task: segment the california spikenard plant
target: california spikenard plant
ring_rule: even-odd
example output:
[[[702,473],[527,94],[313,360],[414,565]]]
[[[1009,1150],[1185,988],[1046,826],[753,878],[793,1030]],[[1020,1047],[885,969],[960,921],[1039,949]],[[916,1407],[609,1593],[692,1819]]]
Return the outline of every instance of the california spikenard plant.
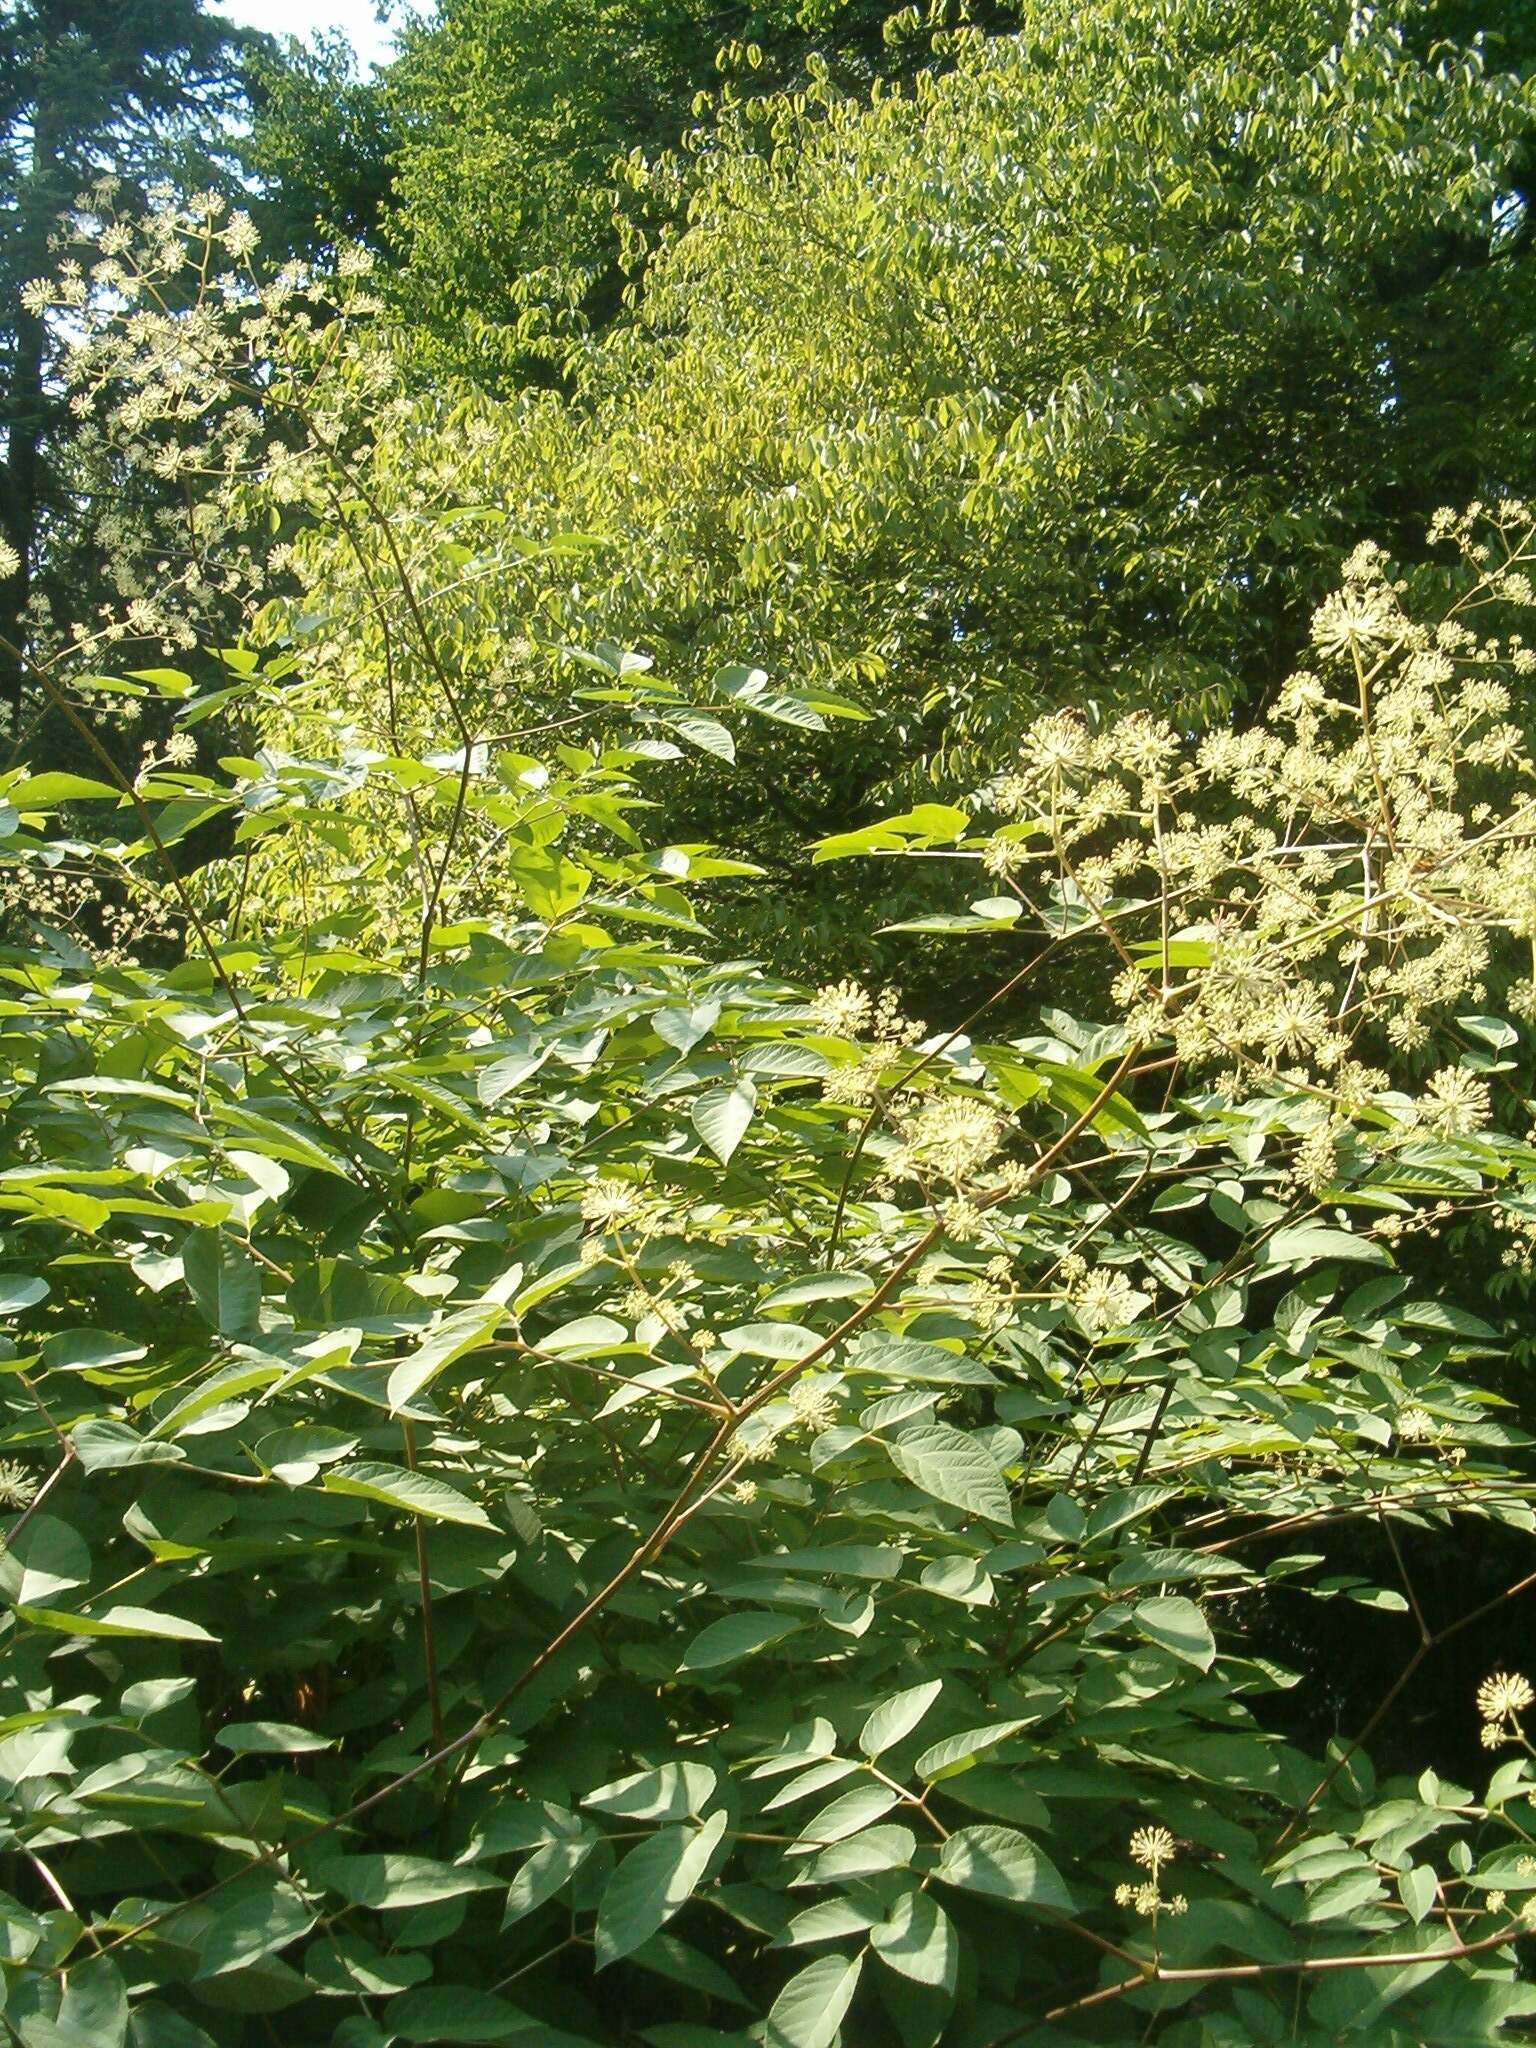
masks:
[[[1004,2043],[1470,2043],[1536,2013],[1518,1964],[1536,1879],[1529,1685],[1516,1595],[1442,1609],[1423,1569],[1462,1527],[1531,1532],[1528,1442],[1493,1389],[1502,1333],[1436,1289],[1430,1239],[1459,1216],[1528,1243],[1536,1173],[1516,1060],[1532,1006],[1536,773],[1510,706],[1532,659],[1517,635],[1533,542],[1519,506],[1441,522],[1468,571],[1450,616],[1419,623],[1376,552],[1358,553],[1270,722],[1194,745],[1149,719],[1044,721],[973,806],[935,802],[823,843],[817,856],[936,860],[984,879],[971,907],[925,920],[934,944],[995,947],[998,995],[971,1015],[912,1020],[896,993],[843,981],[812,993],[701,954],[695,885],[741,865],[647,837],[648,802],[695,710],[616,648],[565,656],[591,678],[537,730],[481,731],[455,689],[467,650],[430,624],[475,559],[451,518],[397,530],[310,447],[298,508],[349,519],[375,581],[379,703],[399,662],[441,700],[437,754],[336,712],[337,618],[272,615],[208,690],[171,668],[96,679],[62,656],[32,681],[103,775],[7,774],[0,846],[14,875],[94,875],[154,923],[145,944],[45,910],[2,960],[4,1658],[0,1766],[8,1789],[4,2024],[25,2048],[420,2042],[1002,2048]],[[1314,1755],[1290,1695],[1317,1689],[1259,1649],[1265,1616],[1323,1598],[1399,1615],[1398,1657],[1360,1721]],[[176,704],[180,742],[237,699],[270,742],[207,773],[168,741],[121,787],[95,722],[119,698]],[[1460,1657],[1472,1785],[1426,1740],[1413,1774],[1377,1784],[1371,1747],[1411,1753],[1419,1684]],[[733,718],[819,708],[762,677],[727,693]],[[219,824],[230,852],[190,881],[173,867],[184,834]],[[1080,1017],[1051,1004],[1069,959]]]
[[[604,736],[457,734],[430,758],[367,742],[232,758],[213,776],[164,749],[129,790],[48,772],[7,777],[4,856],[15,873],[85,865],[159,901],[186,948],[171,966],[42,923],[5,958],[3,1243],[6,1652],[0,1768],[8,1782],[5,2024],[23,2044],[711,2043],[1469,2042],[1536,2008],[1517,1968],[1536,1856],[1519,1612],[1426,1605],[1415,1568],[1462,1522],[1532,1527],[1526,1442],[1480,1374],[1500,1335],[1416,1277],[1444,1218],[1478,1210],[1518,1235],[1536,1209],[1536,1162],[1511,1059],[1530,1001],[1536,774],[1508,708],[1524,645],[1472,629],[1526,603],[1527,522],[1506,507],[1450,526],[1476,578],[1438,627],[1411,622],[1379,556],[1359,553],[1271,723],[1193,747],[1148,720],[1042,723],[975,812],[939,802],[822,845],[818,855],[971,861],[991,893],[935,920],[934,943],[996,945],[1000,999],[973,1017],[909,1020],[896,994],[843,982],[807,996],[754,967],[702,963],[690,890],[712,857],[646,842],[643,793],[667,766],[651,679],[617,654],[590,656]],[[1275,1725],[1296,1677],[1253,1648],[1251,1617],[1320,1596],[1400,1613],[1400,1656],[1366,1721],[1315,1756]],[[1374,1782],[1369,1744],[1410,1722],[1425,1665],[1455,1659],[1472,1623],[1507,1635],[1504,1664],[1465,1670],[1467,1730],[1482,1727],[1491,1777]],[[327,688],[300,626],[282,653],[230,652],[226,687],[283,699],[286,726]],[[233,851],[195,883],[166,881],[179,833],[221,814]],[[401,876],[358,857],[358,819],[390,819],[411,854]],[[1075,948],[1085,1018],[1039,1001],[1046,957]],[[97,684],[36,678],[88,747]],[[1359,1531],[1384,1538],[1385,1582],[1348,1568]],[[205,708],[172,671],[123,683]]]

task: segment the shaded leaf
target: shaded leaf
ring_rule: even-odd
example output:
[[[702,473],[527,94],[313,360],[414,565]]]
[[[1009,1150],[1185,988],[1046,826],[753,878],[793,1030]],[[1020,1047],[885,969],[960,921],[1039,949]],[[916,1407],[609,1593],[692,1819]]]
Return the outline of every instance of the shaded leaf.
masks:
[[[935,1422],[906,1429],[886,1445],[889,1456],[900,1472],[931,1497],[971,1514],[1011,1528],[1012,1510],[1006,1485],[992,1458],[976,1441],[948,1423]]]
[[[595,1941],[597,1966],[600,1970],[632,1951],[664,1925],[692,1896],[724,1832],[728,1818],[722,1810],[699,1828],[666,1827],[623,1857],[606,1884],[599,1907]]]
[[[764,2048],[832,2048],[857,1988],[862,1968],[861,1956],[849,1961],[838,1955],[829,1955],[812,1962],[785,1986],[771,2008],[764,2035]]]
[[[965,1827],[950,1835],[943,1845],[936,1874],[943,1881],[963,1889],[1026,1904],[1037,1903],[1063,1911],[1072,1911],[1072,1900],[1059,1873],[1039,1849],[1022,1834],[1002,1826],[981,1824]]]

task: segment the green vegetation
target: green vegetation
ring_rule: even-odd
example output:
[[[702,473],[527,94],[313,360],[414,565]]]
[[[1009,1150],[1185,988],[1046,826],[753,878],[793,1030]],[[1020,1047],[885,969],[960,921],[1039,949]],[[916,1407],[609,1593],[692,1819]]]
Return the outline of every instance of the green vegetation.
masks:
[[[771,862],[811,936],[803,972],[847,945],[848,903],[809,886],[799,850],[864,806],[909,796],[933,772],[961,791],[986,777],[1036,712],[1056,704],[1146,705],[1200,727],[1267,698],[1297,659],[1307,618],[1349,546],[1368,534],[1414,562],[1435,507],[1530,475],[1532,246],[1522,184],[1530,148],[1530,108],[1516,81],[1470,52],[1426,60],[1387,12],[1365,19],[1341,45],[1339,8],[1280,0],[1261,14],[1201,0],[1037,7],[1023,34],[948,38],[943,65],[870,99],[819,68],[804,94],[759,94],[751,70],[682,157],[633,174],[657,217],[688,220],[645,254],[633,315],[563,353],[566,388],[503,396],[431,378],[372,459],[381,501],[431,511],[484,501],[506,510],[518,538],[585,532],[602,544],[562,569],[512,548],[454,597],[454,634],[475,634],[465,680],[514,720],[529,697],[513,680],[528,641],[639,646],[703,708],[716,670],[741,661],[882,712],[854,748],[774,734],[733,784],[689,782],[680,821]],[[512,231],[429,183],[423,205],[449,270],[482,298],[482,267],[458,241],[466,211],[503,247]],[[315,569],[327,593],[357,583],[344,539]],[[426,140],[403,157],[406,195],[429,173]],[[761,951],[774,928],[749,920],[738,943]]]
[[[248,53],[236,127],[144,106],[158,162],[197,142],[196,188],[113,186],[115,119],[78,122],[94,181],[24,285],[60,494],[27,559],[58,595],[0,628],[19,699],[0,790],[0,1765],[6,1798],[0,2025],[17,2048],[374,2048],[450,2042],[557,2048],[1464,2047],[1536,2028],[1536,1698],[1525,1617],[1536,1516],[1523,1309],[1536,1242],[1536,814],[1529,45],[1525,21],[1158,0],[883,22],[871,8],[572,7],[462,0],[364,83],[336,46]]]

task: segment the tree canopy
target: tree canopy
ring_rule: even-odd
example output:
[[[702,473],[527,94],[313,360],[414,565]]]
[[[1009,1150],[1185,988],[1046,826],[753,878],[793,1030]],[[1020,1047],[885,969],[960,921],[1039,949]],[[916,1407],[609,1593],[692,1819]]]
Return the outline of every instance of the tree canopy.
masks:
[[[400,287],[409,318],[429,338],[435,358],[487,383],[527,373],[530,342],[542,341],[550,323],[606,324],[618,308],[622,275],[612,167],[617,159],[669,149],[706,109],[722,65],[749,71],[758,89],[798,80],[808,54],[832,63],[856,90],[893,67],[883,0],[757,0],[750,6],[703,0],[447,0],[429,18],[409,20],[378,95],[394,122],[392,236],[401,258]]]
[[[1144,703],[1201,726],[1263,701],[1293,665],[1302,621],[1353,538],[1379,533],[1411,561],[1430,513],[1490,476],[1524,489],[1533,453],[1528,92],[1472,48],[1417,55],[1392,17],[1291,0],[1242,15],[1203,0],[1100,6],[1039,6],[1026,32],[941,40],[943,64],[903,88],[851,94],[823,71],[804,93],[729,92],[721,123],[636,178],[670,221],[643,255],[632,314],[564,355],[572,389],[486,397],[433,379],[403,433],[380,443],[378,489],[486,501],[532,541],[575,528],[600,544],[561,574],[507,546],[453,602],[483,688],[504,694],[529,638],[642,645],[701,707],[719,667],[740,661],[882,711],[853,748],[777,734],[749,780],[695,822],[796,869],[795,848],[916,765],[979,781],[1033,710],[1064,703]],[[416,460],[416,436],[460,447],[452,472]]]

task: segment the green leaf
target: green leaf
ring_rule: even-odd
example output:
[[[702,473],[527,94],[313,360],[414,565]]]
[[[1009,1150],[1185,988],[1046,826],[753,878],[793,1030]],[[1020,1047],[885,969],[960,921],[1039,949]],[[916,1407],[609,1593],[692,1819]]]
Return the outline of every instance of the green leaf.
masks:
[[[198,1624],[183,1618],[129,1605],[115,1605],[95,1614],[83,1614],[30,1606],[17,1609],[20,1617],[30,1624],[67,1634],[94,1637],[135,1637],[199,1643],[216,1643],[219,1639]]]
[[[800,1079],[821,1078],[832,1072],[832,1062],[813,1046],[782,1041],[749,1048],[738,1057],[742,1073],[777,1079]]]
[[[662,718],[661,723],[700,750],[734,765],[736,757],[734,738],[728,728],[715,719],[694,711],[679,711]]]
[[[949,1347],[873,1331],[859,1336],[849,1360],[848,1370],[860,1373],[884,1374],[904,1385],[913,1382],[930,1385],[995,1386],[996,1376],[978,1362]]]
[[[581,1868],[599,1842],[597,1835],[587,1834],[574,1837],[549,1840],[536,1847],[519,1868],[509,1887],[502,1926],[511,1925],[559,1894]]]
[[[834,1800],[805,1825],[794,1853],[801,1853],[841,1841],[879,1820],[896,1804],[899,1795],[888,1786],[877,1782],[860,1785]]]
[[[109,784],[70,773],[55,771],[26,776],[6,787],[3,792],[6,801],[19,812],[52,810],[64,802],[106,798],[122,801],[123,791]]]
[[[728,1165],[751,1121],[757,1100],[757,1091],[752,1081],[740,1079],[732,1084],[711,1089],[700,1095],[693,1104],[691,1115],[693,1127],[723,1165]]]
[[[855,1272],[828,1272],[807,1275],[778,1287],[757,1305],[761,1312],[796,1306],[819,1300],[866,1296],[873,1291],[874,1282],[868,1275]]]
[[[213,1926],[202,1942],[197,1977],[203,1979],[242,1969],[305,1935],[314,1923],[316,1914],[290,1885],[278,1884],[230,1898],[218,1906]]]
[[[879,927],[880,934],[919,933],[935,935],[951,935],[959,933],[994,933],[1016,922],[1023,912],[1023,905],[1012,899],[987,899],[975,904],[969,913],[935,913],[921,917],[903,920]]]
[[[498,2044],[518,2042],[525,2048],[586,2048],[577,2038],[533,2019],[493,1992],[460,1986],[421,1986],[392,1999],[384,2009],[389,2032],[379,2039],[417,2044],[486,2044],[486,2048],[498,2048]]]
[[[388,1377],[387,1396],[392,1413],[406,1407],[452,1363],[491,1338],[506,1312],[499,1302],[479,1302],[452,1312],[427,1336],[417,1348],[395,1364]]]
[[[48,1371],[104,1372],[114,1365],[136,1362],[146,1356],[148,1347],[108,1331],[79,1328],[56,1331],[50,1334],[43,1346],[43,1364]]]
[[[825,721],[816,708],[800,696],[769,688],[766,674],[759,669],[733,665],[720,669],[713,678],[715,688],[744,707],[778,722],[816,731],[825,730]]]
[[[47,1602],[58,1594],[88,1582],[91,1566],[89,1547],[73,1526],[48,1513],[36,1513],[0,1551],[0,1592],[16,1606],[29,1606]]]
[[[654,1013],[652,1023],[661,1040],[684,1056],[713,1031],[719,1020],[721,1005],[717,998],[695,1006],[663,1006]]]
[[[130,2048],[216,2048],[216,2044],[205,2031],[159,2000],[147,1997],[131,2007],[127,2038]]]
[[[369,1853],[332,1856],[317,1860],[311,1872],[314,1882],[355,1904],[390,1911],[427,1906],[482,1890],[499,1888],[497,1879],[487,1873],[404,1853]]]
[[[49,1284],[38,1276],[12,1273],[0,1276],[0,1315],[16,1315],[49,1296]]]
[[[130,2008],[125,1984],[116,1960],[106,1955],[92,1955],[73,1964],[68,1971],[56,2017],[50,2021],[41,2015],[20,2019],[19,2036],[25,2048],[122,2048],[128,2037]]]
[[[823,1342],[818,1333],[802,1325],[786,1322],[748,1324],[725,1330],[720,1341],[736,1352],[762,1358],[791,1362],[803,1359]]]
[[[1400,1872],[1398,1878],[1399,1895],[1414,1924],[1421,1924],[1437,1898],[1438,1886],[1436,1874],[1432,1866],[1425,1864],[1414,1864]]]
[[[824,1884],[877,1875],[889,1870],[910,1868],[916,1852],[916,1838],[910,1829],[897,1825],[877,1825],[864,1828],[849,1838],[832,1844],[821,1851],[802,1875],[794,1880],[794,1884]]]
[[[91,1236],[99,1232],[112,1216],[112,1204],[97,1197],[44,1183],[36,1183],[7,1193],[4,1199],[7,1207],[28,1211],[35,1216],[53,1218]]]
[[[862,1969],[861,1955],[850,1961],[839,1955],[829,1955],[812,1962],[785,1986],[771,2008],[764,2035],[764,2048],[833,2048],[856,1990]]]
[[[1203,1671],[1210,1669],[1216,1653],[1215,1641],[1208,1623],[1198,1606],[1186,1598],[1169,1597],[1142,1601],[1134,1610],[1135,1624],[1142,1634],[1171,1654]]]
[[[309,1981],[321,1989],[353,1998],[397,1995],[431,1976],[431,1964],[426,1956],[405,1954],[386,1955],[358,1934],[330,1929],[309,1946],[304,1955],[304,1970]]]
[[[871,1946],[887,1965],[904,1976],[950,1993],[956,1984],[960,1946],[952,1923],[939,1905],[924,1891],[914,1890],[901,1894],[892,1905],[885,1921],[870,1932]]]
[[[125,1424],[107,1418],[92,1419],[77,1424],[70,1439],[81,1467],[88,1473],[151,1464],[177,1463],[185,1460],[186,1452],[181,1446],[149,1439]]]
[[[850,1934],[865,1934],[875,1923],[875,1914],[846,1896],[823,1900],[795,1915],[774,1945],[788,1947],[809,1945],[819,1941],[841,1939]]]
[[[1100,1102],[1104,1086],[1103,1078],[1083,1068],[1065,1066],[1049,1060],[1039,1060],[1036,1068],[1047,1080],[1050,1097],[1055,1104],[1074,1120],[1092,1111],[1093,1128],[1147,1140],[1149,1134],[1141,1116],[1124,1096],[1114,1092]]]
[[[656,1823],[675,1822],[700,1814],[716,1789],[717,1774],[710,1766],[692,1762],[673,1762],[614,1781],[583,1796],[580,1804],[603,1813]]]
[[[1388,1256],[1376,1242],[1353,1232],[1312,1223],[1305,1223],[1280,1229],[1258,1247],[1254,1255],[1254,1264],[1260,1268],[1303,1265],[1329,1259],[1385,1264]]]
[[[554,1050],[553,1045],[547,1043],[541,1046],[529,1046],[499,1058],[480,1071],[476,1079],[476,1097],[484,1107],[493,1108],[510,1092],[541,1069]]]
[[[1536,1985],[1498,1977],[1468,1978],[1458,1975],[1443,1979],[1430,1999],[1416,2011],[1417,2028],[1432,2048],[1487,2048],[1487,2044],[1510,2038],[1504,2022],[1517,2017],[1528,2017],[1536,2012]]]
[[[891,1580],[899,1575],[904,1555],[896,1546],[850,1543],[793,1551],[777,1551],[742,1560],[744,1564],[755,1569],[882,1580]]]
[[[185,1433],[191,1424],[213,1410],[255,1389],[268,1386],[283,1377],[283,1368],[269,1359],[257,1358],[236,1361],[206,1376],[196,1388],[157,1420],[152,1434],[156,1437],[172,1437]]]
[[[911,1734],[938,1699],[943,1689],[943,1681],[936,1679],[894,1694],[873,1711],[866,1720],[859,1738],[859,1745],[866,1757],[877,1758]]]
[[[595,1940],[597,1968],[602,1969],[631,1952],[664,1925],[691,1898],[725,1830],[728,1816],[722,1810],[698,1829],[668,1826],[627,1853],[609,1878],[599,1906]]]
[[[192,678],[182,671],[164,665],[127,671],[128,677],[148,682],[163,694],[175,697],[183,697],[191,694],[194,687]]]
[[[327,1471],[321,1483],[327,1491],[361,1497],[401,1511],[431,1519],[490,1529],[495,1526],[482,1507],[433,1474],[367,1461],[353,1461]]]
[[[589,870],[553,852],[528,849],[508,856],[507,864],[536,918],[552,923],[576,908],[591,888],[593,877]]]
[[[885,1445],[891,1460],[902,1474],[932,1498],[1005,1527],[1012,1527],[1013,1518],[1007,1487],[992,1458],[974,1439],[948,1424],[935,1422],[907,1429]]]
[[[928,848],[941,844],[951,844],[963,836],[969,824],[969,814],[955,806],[925,802],[906,812],[853,831],[833,835],[814,843],[813,864],[865,854]]]
[[[923,1567],[919,1581],[923,1588],[944,1598],[975,1606],[991,1605],[995,1597],[995,1584],[978,1559],[963,1557],[935,1558]]]
[[[755,2002],[745,1997],[733,1980],[716,1962],[670,1933],[661,1932],[630,1953],[630,1963],[711,1997],[752,2011]]]
[[[215,1742],[237,1755],[256,1754],[292,1754],[320,1752],[335,1746],[336,1738],[328,1738],[299,1726],[268,1721],[230,1723],[215,1733]]]
[[[539,1350],[559,1356],[585,1357],[592,1356],[609,1356],[629,1343],[629,1334],[625,1326],[612,1317],[603,1315],[585,1315],[563,1324],[540,1339]]]
[[[186,1282],[206,1322],[223,1335],[234,1338],[248,1337],[257,1331],[262,1292],[259,1268],[249,1254],[224,1232],[208,1229],[190,1231],[183,1247],[183,1270]]]
[[[916,1773],[927,1782],[940,1782],[968,1770],[982,1756],[1001,1744],[1028,1724],[1019,1720],[1008,1720],[959,1733],[933,1744],[916,1759]]]
[[[935,1875],[942,1881],[963,1889],[1024,1904],[1042,1904],[1067,1913],[1073,1909],[1072,1898],[1056,1869],[1036,1846],[1016,1830],[989,1824],[977,1824],[953,1832],[944,1843]]]
[[[708,1625],[695,1636],[684,1651],[678,1667],[681,1672],[714,1669],[735,1662],[799,1631],[805,1625],[792,1617],[764,1611],[743,1611],[726,1616]]]

